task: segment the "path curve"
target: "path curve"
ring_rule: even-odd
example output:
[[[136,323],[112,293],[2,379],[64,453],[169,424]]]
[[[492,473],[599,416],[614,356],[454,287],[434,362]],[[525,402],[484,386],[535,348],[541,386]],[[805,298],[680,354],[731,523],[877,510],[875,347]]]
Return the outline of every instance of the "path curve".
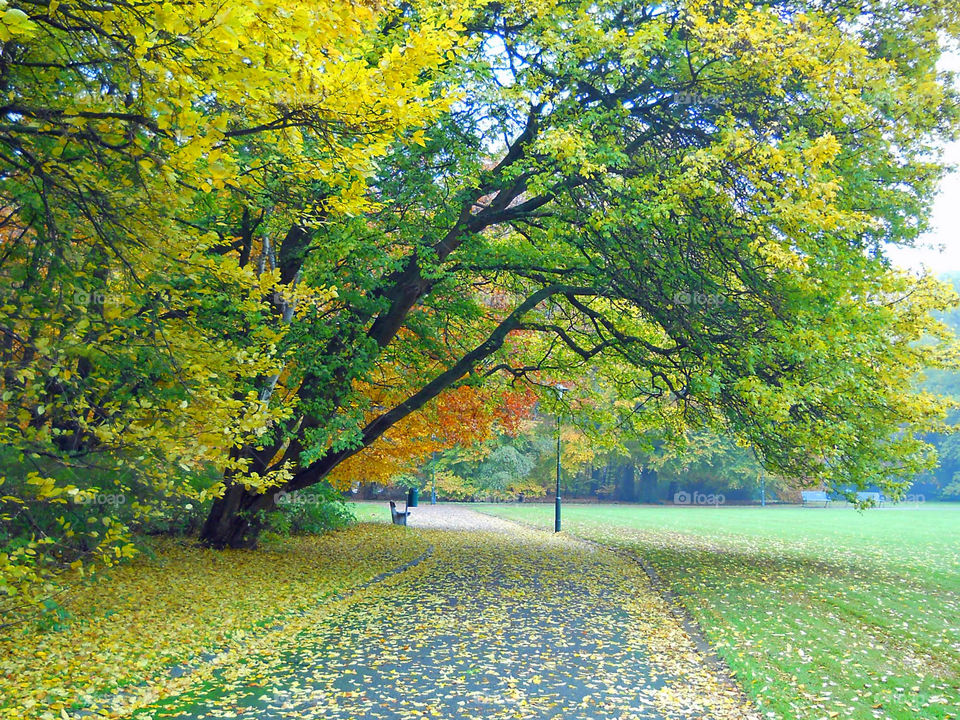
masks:
[[[495,532],[512,534],[516,533],[521,525],[512,521],[475,511],[466,506],[458,504],[438,504],[434,505],[426,504],[411,508],[408,523],[409,527],[426,529]]]
[[[413,507],[408,531],[424,536],[435,549],[432,556],[404,572],[388,577],[351,597],[336,614],[318,612],[314,622],[301,624],[297,632],[251,652],[240,665],[219,670],[214,682],[137,713],[137,718],[234,718],[239,717],[341,720],[403,720],[422,718],[505,720],[758,720],[739,692],[713,673],[639,566],[612,552],[569,537],[533,530],[456,505]]]

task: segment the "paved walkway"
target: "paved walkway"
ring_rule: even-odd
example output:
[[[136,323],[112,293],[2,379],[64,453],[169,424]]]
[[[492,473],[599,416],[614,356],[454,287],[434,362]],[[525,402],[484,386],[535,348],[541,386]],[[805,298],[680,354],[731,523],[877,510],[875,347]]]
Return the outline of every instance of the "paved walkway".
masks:
[[[611,553],[565,537],[535,531],[459,507],[422,505],[411,514],[409,532],[423,533],[433,545],[433,553],[417,565],[356,594],[336,608],[324,608],[256,648],[240,662],[218,670],[216,680],[179,697],[161,709],[156,706],[137,712],[137,718],[322,718],[326,720],[426,718],[505,720],[509,718],[660,720],[676,718],[755,718],[736,690],[726,687],[703,663],[693,645],[635,564]]]
[[[432,529],[494,532],[516,535],[520,529],[518,524],[504,519],[477,512],[461,504],[422,504],[417,507],[411,508],[408,523],[409,527]]]

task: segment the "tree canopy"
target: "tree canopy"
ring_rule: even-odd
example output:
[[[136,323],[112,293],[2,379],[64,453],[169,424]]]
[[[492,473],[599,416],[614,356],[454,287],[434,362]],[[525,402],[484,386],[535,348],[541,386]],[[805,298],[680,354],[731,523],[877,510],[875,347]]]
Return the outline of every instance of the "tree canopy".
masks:
[[[648,4],[616,1],[483,2],[470,11],[438,2],[371,5],[342,2],[21,2],[8,0],[0,20],[5,98],[0,139],[4,441],[17,457],[1,512],[26,524],[32,503],[60,504],[105,491],[87,470],[103,471],[149,515],[160,498],[214,500],[201,537],[213,546],[251,546],[277,494],[364,472],[391,442],[404,463],[459,441],[481,439],[538,393],[545,406],[558,403],[548,385],[562,380],[573,388],[564,401],[591,415],[594,427],[681,433],[690,426],[722,427],[780,475],[833,484],[879,484],[892,493],[933,458],[919,436],[943,416],[944,402],[912,384],[918,371],[954,362],[950,335],[930,314],[954,302],[948,288],[892,269],[883,249],[890,243],[910,244],[921,234],[942,168],[937,160],[938,139],[956,133],[958,104],[952,76],[936,69],[942,42],[957,39],[960,11],[954,2],[776,0],[751,4],[696,0]],[[40,542],[83,533],[74,550],[122,555],[123,523],[79,530],[65,514],[44,526]],[[39,578],[28,544],[2,556],[10,575]]]

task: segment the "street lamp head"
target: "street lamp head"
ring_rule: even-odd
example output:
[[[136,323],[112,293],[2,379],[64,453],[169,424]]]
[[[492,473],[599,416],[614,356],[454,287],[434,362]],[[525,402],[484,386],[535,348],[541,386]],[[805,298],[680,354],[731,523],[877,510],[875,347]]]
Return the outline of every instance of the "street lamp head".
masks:
[[[554,388],[557,393],[559,398],[562,399],[564,395],[570,388],[562,384],[557,384]]]

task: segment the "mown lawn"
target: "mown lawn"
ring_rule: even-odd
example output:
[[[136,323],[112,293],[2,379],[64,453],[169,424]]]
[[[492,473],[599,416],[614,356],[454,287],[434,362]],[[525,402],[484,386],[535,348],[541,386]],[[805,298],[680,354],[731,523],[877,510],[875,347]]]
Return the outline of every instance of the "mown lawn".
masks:
[[[949,719],[957,717],[960,706],[960,506],[930,503],[919,506],[858,511],[847,507],[824,509],[737,507],[706,508],[567,504],[563,510],[564,530],[633,552],[645,558],[704,628],[707,635],[767,716],[790,720],[833,718]],[[521,505],[482,505],[475,509],[552,529],[553,505],[528,503]]]
[[[359,502],[349,504],[352,511],[358,522],[387,523],[391,522],[390,508],[387,502],[371,501]],[[404,504],[402,501],[398,504],[398,509],[403,510]]]

